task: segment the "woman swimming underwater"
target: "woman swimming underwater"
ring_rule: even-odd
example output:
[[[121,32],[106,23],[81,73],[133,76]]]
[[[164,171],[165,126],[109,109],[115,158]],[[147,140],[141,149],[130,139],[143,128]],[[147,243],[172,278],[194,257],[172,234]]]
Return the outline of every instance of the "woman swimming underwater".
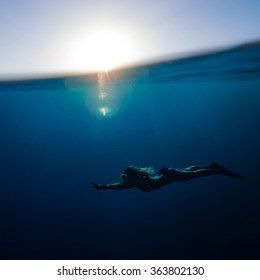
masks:
[[[143,168],[134,166],[130,166],[126,168],[121,176],[122,181],[118,183],[108,184],[103,185],[92,182],[91,183],[94,189],[99,190],[119,190],[133,188],[135,187],[142,191],[147,192],[160,189],[162,187],[175,182],[183,182],[195,179],[201,177],[216,175],[228,176],[235,179],[245,179],[246,177],[227,169],[223,166],[213,162],[210,166],[192,166],[185,168],[180,169],[170,168],[163,167],[155,176],[152,168],[148,167]]]

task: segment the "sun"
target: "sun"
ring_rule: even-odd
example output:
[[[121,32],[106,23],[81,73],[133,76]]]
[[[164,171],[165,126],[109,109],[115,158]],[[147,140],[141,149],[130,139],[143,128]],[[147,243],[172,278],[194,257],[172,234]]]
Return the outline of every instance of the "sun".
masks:
[[[128,64],[134,61],[136,56],[136,49],[134,46],[134,41],[127,37],[127,33],[123,33],[122,31],[110,29],[106,28],[98,31],[97,30],[87,34],[82,34],[73,40],[73,45],[71,52],[71,60],[70,64],[74,70],[83,71],[108,71],[123,65]]]

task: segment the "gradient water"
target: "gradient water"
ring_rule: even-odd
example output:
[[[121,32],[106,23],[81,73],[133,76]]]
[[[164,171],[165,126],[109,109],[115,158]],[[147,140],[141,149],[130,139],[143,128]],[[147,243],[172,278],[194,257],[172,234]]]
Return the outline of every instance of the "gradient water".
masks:
[[[259,259],[260,245],[259,167],[260,149],[260,50],[258,45],[248,45],[221,52],[143,66],[113,72],[78,77],[6,82],[0,82],[0,171],[0,204],[1,210],[0,259],[255,259]],[[129,165],[152,166],[157,170],[163,166],[184,167],[195,164],[210,164],[213,160],[247,176],[247,180],[243,182],[219,176],[198,179],[190,182],[173,184],[154,192],[144,193],[136,189],[117,191],[98,191],[90,188],[90,182],[107,183],[119,181],[123,169]]]

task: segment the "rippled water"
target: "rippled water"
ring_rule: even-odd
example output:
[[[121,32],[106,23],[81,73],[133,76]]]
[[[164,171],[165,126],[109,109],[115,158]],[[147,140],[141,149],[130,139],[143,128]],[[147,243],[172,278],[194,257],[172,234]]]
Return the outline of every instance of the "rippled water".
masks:
[[[225,51],[109,72],[76,77],[0,82],[0,166],[1,248],[0,255],[2,259],[173,259],[259,259],[260,214],[258,181],[260,150],[260,50],[257,43]],[[183,167],[195,164],[210,164],[213,160],[247,176],[247,180],[242,182],[219,176],[203,178],[185,183],[177,183],[147,194],[135,189],[120,191],[97,191],[90,188],[90,182],[106,183],[119,181],[123,169],[129,165],[152,166],[157,170],[164,166]]]

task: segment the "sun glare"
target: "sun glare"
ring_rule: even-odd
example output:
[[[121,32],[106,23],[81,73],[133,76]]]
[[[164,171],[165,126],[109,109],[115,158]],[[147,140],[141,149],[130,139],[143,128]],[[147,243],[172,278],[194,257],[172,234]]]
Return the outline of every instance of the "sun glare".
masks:
[[[83,73],[84,72],[95,71],[97,79],[96,84],[93,88],[93,94],[86,94],[86,106],[92,114],[99,118],[106,119],[110,119],[116,115],[119,111],[120,105],[120,100],[116,94],[111,89],[108,83],[110,75],[109,71],[122,66],[136,62],[138,59],[138,54],[135,45],[135,40],[131,39],[131,33],[123,32],[118,29],[109,28],[107,26],[96,31],[96,29],[83,30],[83,27],[75,33],[71,32],[70,39],[67,38],[65,45],[66,52],[66,56],[64,56],[64,62],[70,71]],[[90,34],[89,30],[92,30]]]
[[[122,32],[111,30],[105,29],[107,30],[97,31],[86,36],[81,35],[81,37],[75,38],[73,41],[72,62],[71,62],[73,70],[84,71],[107,71],[131,62],[135,59],[136,54],[134,48],[133,43],[127,35]]]

